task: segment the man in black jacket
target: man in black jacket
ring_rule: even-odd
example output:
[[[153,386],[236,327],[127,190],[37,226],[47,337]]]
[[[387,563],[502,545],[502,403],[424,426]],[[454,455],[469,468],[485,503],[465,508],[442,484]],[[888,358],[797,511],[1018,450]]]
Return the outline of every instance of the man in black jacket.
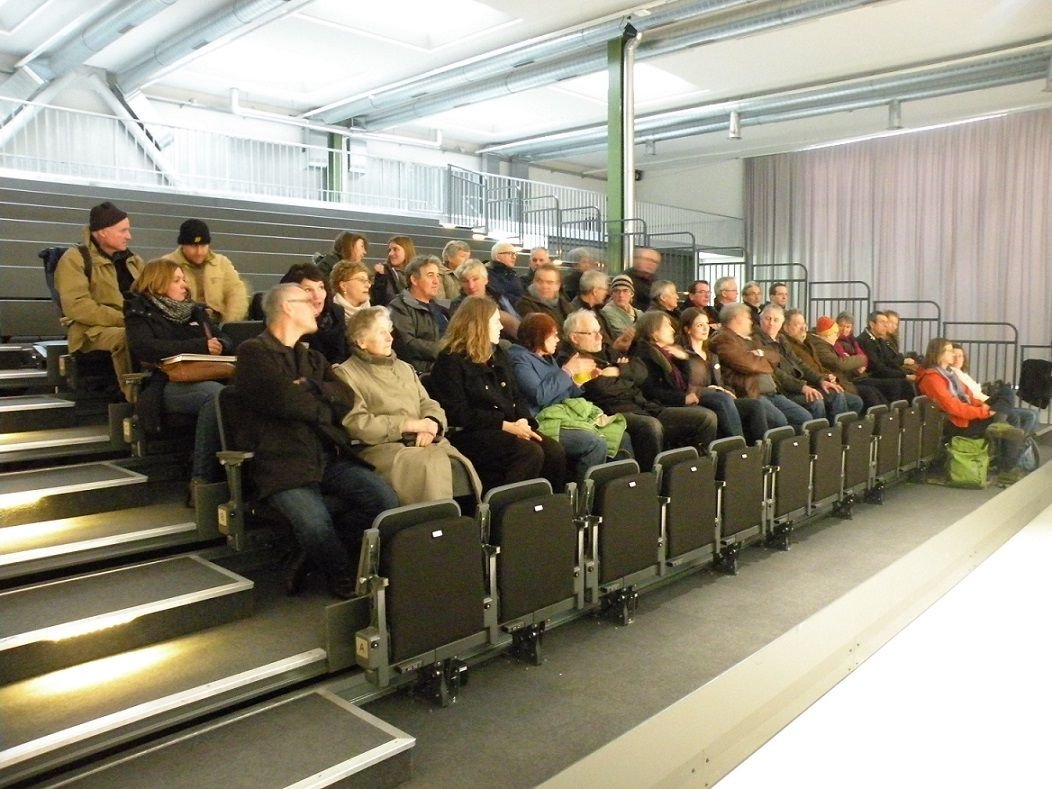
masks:
[[[369,466],[351,451],[349,439],[340,422],[353,405],[354,391],[337,379],[325,357],[300,343],[301,338],[317,329],[310,296],[295,284],[282,284],[271,289],[262,301],[268,329],[240,345],[234,382],[248,414],[243,420],[247,427],[238,441],[255,453],[250,470],[260,495],[288,519],[305,557],[326,573],[332,593],[344,599],[353,596],[355,584],[352,560],[347,548],[381,511],[400,505],[396,494]],[[301,581],[305,562],[295,560],[286,579],[290,592],[294,592]],[[334,520],[324,503],[323,494],[335,495],[345,503],[345,511]]]
[[[886,313],[882,311],[874,311],[869,314],[867,329],[858,336],[859,344],[869,360],[868,369],[870,376],[876,379],[888,379],[897,380],[900,385],[900,392],[897,398],[911,400],[916,393],[912,382],[917,376],[903,372],[904,357],[895,351],[887,339],[889,323]]]

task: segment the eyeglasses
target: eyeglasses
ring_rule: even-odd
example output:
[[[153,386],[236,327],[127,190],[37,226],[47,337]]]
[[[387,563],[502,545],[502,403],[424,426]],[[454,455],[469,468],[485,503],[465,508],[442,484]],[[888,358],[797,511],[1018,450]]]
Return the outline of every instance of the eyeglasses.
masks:
[[[356,282],[369,283],[369,279],[368,276],[353,276],[344,281],[352,282]]]
[[[598,330],[582,331],[578,331],[570,332],[573,334],[580,334],[585,335],[596,336],[601,334],[601,330],[597,329]]]

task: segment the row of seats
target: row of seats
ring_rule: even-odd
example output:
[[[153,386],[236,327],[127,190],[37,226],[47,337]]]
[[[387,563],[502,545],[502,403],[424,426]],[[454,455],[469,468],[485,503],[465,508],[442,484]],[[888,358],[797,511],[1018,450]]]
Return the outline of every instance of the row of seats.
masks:
[[[404,506],[381,514],[365,535],[359,561],[358,593],[370,599],[371,623],[355,634],[355,654],[370,680],[382,688],[417,679],[444,704],[453,701],[466,672],[465,658],[489,650],[509,648],[540,663],[542,635],[550,622],[594,611],[605,612],[623,624],[631,622],[640,590],[661,579],[710,565],[724,572],[737,573],[740,549],[757,540],[788,550],[793,530],[805,520],[835,512],[846,518],[859,498],[880,503],[886,485],[929,466],[940,449],[943,415],[925,396],[872,409],[863,417],[845,413],[832,424],[814,419],[799,435],[790,428],[776,428],[751,447],[740,437],[718,439],[702,455],[692,448],[671,449],[659,455],[653,471],[643,473],[632,459],[590,468],[582,486],[571,485],[566,494],[555,494],[546,480],[532,480],[492,489],[474,518],[464,516],[455,501]]]

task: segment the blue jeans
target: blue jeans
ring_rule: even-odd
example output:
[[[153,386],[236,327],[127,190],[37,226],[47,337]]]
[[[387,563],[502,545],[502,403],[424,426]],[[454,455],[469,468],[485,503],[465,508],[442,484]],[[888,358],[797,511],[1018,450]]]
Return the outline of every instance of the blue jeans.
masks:
[[[195,437],[191,477],[209,482],[221,481],[224,475],[215,454],[221,449],[220,444],[218,418],[214,401],[224,384],[213,381],[183,383],[169,381],[165,384],[163,392],[163,406],[166,413],[196,415]]]
[[[607,458],[607,442],[599,433],[588,430],[564,428],[560,430],[559,441],[565,453],[569,470],[576,481],[581,482],[588,468],[604,463]]]
[[[783,395],[777,393],[764,395],[760,398],[765,404],[765,412],[769,427],[776,427],[790,425],[799,432],[802,425],[813,418],[812,413]]]
[[[1038,415],[1036,411],[1024,408],[1008,408],[1003,411],[1006,421],[1013,426],[1020,428],[1028,435],[1033,434],[1038,422]]]
[[[733,398],[725,392],[705,389],[700,392],[700,404],[714,412],[717,418],[718,434],[719,438],[744,435],[741,419]]]
[[[399,500],[393,489],[373,471],[346,460],[330,460],[326,466],[320,483],[281,491],[270,496],[269,501],[290,523],[297,541],[313,563],[331,578],[345,576],[351,571],[351,558],[343,540],[354,541],[361,532],[370,527],[376,516],[384,510],[399,506]],[[345,511],[335,519],[325,506],[323,494],[335,495],[344,502]]]

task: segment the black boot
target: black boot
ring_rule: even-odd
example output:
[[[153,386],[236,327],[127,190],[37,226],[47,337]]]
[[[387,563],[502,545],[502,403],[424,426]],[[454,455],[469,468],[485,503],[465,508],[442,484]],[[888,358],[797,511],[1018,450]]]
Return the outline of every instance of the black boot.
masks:
[[[297,547],[293,551],[284,564],[283,573],[283,582],[287,595],[293,596],[301,592],[309,570],[309,562],[306,552]]]

